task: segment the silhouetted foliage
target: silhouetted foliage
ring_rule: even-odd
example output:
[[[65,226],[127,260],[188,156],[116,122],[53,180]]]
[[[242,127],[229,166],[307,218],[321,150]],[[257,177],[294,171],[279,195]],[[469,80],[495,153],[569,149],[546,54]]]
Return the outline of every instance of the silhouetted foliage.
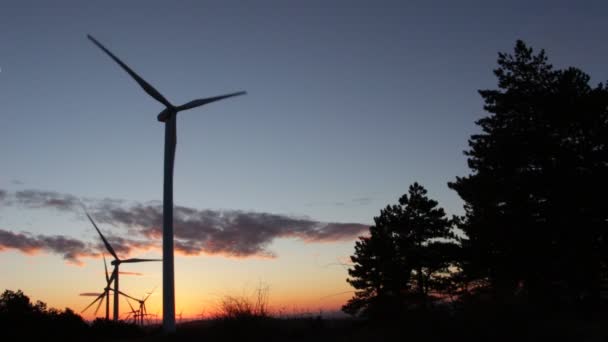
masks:
[[[131,338],[140,337],[144,335],[144,333],[140,326],[134,323],[130,322],[121,321],[107,320],[100,318],[96,318],[92,323],[90,328],[92,335],[98,338],[110,339],[115,338]]]
[[[447,218],[443,209],[438,207],[438,203],[427,197],[427,191],[417,182],[409,187],[408,194],[401,196],[398,205],[390,205],[381,211],[380,216],[374,218],[375,225],[370,228],[370,237],[360,237],[355,246],[355,253],[351,258],[354,265],[349,271],[350,278],[346,280],[356,289],[355,296],[342,308],[345,312],[355,315],[363,315],[372,317],[393,316],[401,314],[406,307],[426,307],[428,303],[449,289],[451,284],[451,275],[456,270],[454,261],[458,247],[452,229],[452,220]]]
[[[76,314],[73,310],[67,308],[62,311],[52,308],[48,308],[46,303],[39,301],[32,303],[29,297],[20,290],[16,291],[6,290],[0,295],[0,336],[9,340],[35,340],[48,339],[69,341],[98,340],[112,340],[118,338],[130,338],[143,336],[143,332],[139,326],[121,321],[116,322],[97,319],[89,326],[80,315]]]
[[[88,326],[82,318],[67,307],[63,312],[56,309],[48,309],[46,303],[39,301],[32,303],[29,297],[24,294],[21,290],[16,291],[6,290],[0,296],[0,330],[4,336],[17,339],[24,339],[39,338],[51,336],[64,340],[78,340],[86,336],[87,332]]]
[[[557,70],[550,65],[544,51],[536,53],[521,41],[517,41],[513,54],[499,53],[498,67],[494,72],[498,80],[498,89],[479,91],[485,102],[484,109],[491,114],[477,121],[483,132],[471,136],[466,154],[472,173],[449,184],[465,202],[466,215],[459,226],[469,238],[462,243],[465,251],[464,270],[468,279],[486,283],[494,298],[507,299],[519,294],[531,302],[547,308],[556,303],[567,304],[598,303],[601,280],[606,269],[607,253],[608,203],[605,199],[608,187],[608,91],[602,84],[591,86],[589,76],[575,68]]]

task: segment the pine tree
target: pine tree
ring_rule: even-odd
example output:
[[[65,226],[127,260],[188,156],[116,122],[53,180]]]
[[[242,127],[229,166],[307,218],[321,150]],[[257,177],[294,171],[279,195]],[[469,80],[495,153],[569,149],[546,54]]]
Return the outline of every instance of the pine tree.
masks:
[[[428,299],[431,291],[442,291],[444,279],[439,274],[450,274],[449,266],[454,266],[454,252],[456,248],[454,242],[455,236],[452,230],[452,221],[447,218],[443,209],[438,207],[438,202],[427,197],[427,190],[415,182],[409,189],[409,195],[404,195],[398,200],[402,210],[400,223],[395,229],[398,249],[398,253],[403,261],[407,263],[412,269],[410,285],[410,290],[417,294],[419,299],[424,302]]]
[[[469,238],[462,243],[466,253],[465,272],[469,278],[486,280],[497,295],[527,294],[531,300],[547,303],[559,296],[569,296],[574,299],[592,295],[597,297],[602,267],[606,265],[606,236],[608,221],[608,207],[604,198],[608,188],[608,92],[601,83],[594,88],[589,85],[589,76],[575,68],[556,70],[549,63],[544,51],[537,53],[518,40],[513,54],[500,53],[495,74],[498,79],[498,89],[479,91],[485,102],[484,109],[491,114],[477,121],[483,132],[471,136],[466,154],[472,173],[449,184],[465,202],[466,215],[460,227]]]
[[[370,236],[360,237],[355,246],[355,254],[350,258],[354,265],[348,272],[350,277],[347,281],[356,289],[355,296],[342,308],[346,312],[354,315],[381,316],[397,315],[408,306],[422,307],[432,298],[432,294],[444,291],[454,264],[454,253],[457,248],[451,228],[453,222],[447,218],[443,209],[438,207],[438,203],[428,198],[426,190],[416,182],[409,187],[408,194],[401,197],[398,205],[390,205],[383,209],[378,217],[374,217],[375,225],[370,228]]]

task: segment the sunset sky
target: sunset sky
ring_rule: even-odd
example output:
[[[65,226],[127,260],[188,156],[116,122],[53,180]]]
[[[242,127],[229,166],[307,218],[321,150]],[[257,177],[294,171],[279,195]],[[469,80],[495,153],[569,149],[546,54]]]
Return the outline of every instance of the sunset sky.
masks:
[[[468,173],[464,155],[468,137],[477,131],[474,121],[485,114],[477,90],[497,86],[492,72],[498,51],[511,51],[517,38],[538,49],[544,48],[555,67],[578,66],[591,75],[594,84],[608,79],[606,38],[608,7],[605,1],[179,1],[100,1],[95,4],[81,1],[6,1],[0,9],[0,289],[22,289],[28,296],[57,308],[70,307],[79,312],[93,299],[78,293],[102,291],[104,282],[99,239],[79,205],[83,202],[122,257],[160,257],[160,231],[164,126],[155,117],[164,107],[144,93],[125,72],[85,38],[91,33],[175,104],[245,89],[249,94],[179,114],[175,170],[176,312],[188,317],[213,313],[221,299],[229,295],[249,295],[261,284],[268,286],[271,307],[286,313],[336,311],[351,295],[345,267],[357,236],[364,234],[381,208],[396,201],[413,181],[421,183],[449,214],[462,214],[462,203],[445,183]],[[121,275],[121,289],[137,298],[156,287],[148,305],[149,313],[161,313],[161,264],[124,265],[121,270],[142,275]]]

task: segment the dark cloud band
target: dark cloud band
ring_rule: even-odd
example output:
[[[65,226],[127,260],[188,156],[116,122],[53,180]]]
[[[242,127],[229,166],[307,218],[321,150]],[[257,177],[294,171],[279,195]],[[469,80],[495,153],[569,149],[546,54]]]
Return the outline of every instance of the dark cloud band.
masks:
[[[39,235],[35,236],[30,234],[19,233],[15,233],[6,230],[0,229],[0,251],[8,249],[15,249],[28,254],[34,253],[40,251],[45,251],[62,255],[65,260],[78,264],[80,263],[80,258],[96,256],[98,254],[92,251],[95,250],[88,244],[79,240],[60,235],[50,236]]]
[[[197,255],[203,253],[241,257],[256,256],[274,256],[267,248],[275,239],[286,238],[296,238],[308,243],[347,241],[354,239],[369,228],[365,225],[354,223],[327,223],[306,218],[275,214],[234,210],[219,210],[197,209],[175,205],[174,216],[174,234],[176,251],[188,255]],[[137,203],[130,203],[121,200],[105,199],[103,200],[84,200],[91,214],[99,224],[107,224],[124,229],[120,234],[110,237],[111,243],[117,251],[127,252],[133,249],[158,247],[162,232],[162,207],[159,202]],[[82,211],[80,200],[73,195],[33,190],[27,190],[5,195],[6,202],[29,208],[43,208],[74,212],[80,215]]]

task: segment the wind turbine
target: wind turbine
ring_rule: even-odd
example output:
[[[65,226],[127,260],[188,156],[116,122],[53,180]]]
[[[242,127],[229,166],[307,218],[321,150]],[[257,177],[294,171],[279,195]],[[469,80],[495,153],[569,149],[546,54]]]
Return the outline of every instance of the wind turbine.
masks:
[[[136,324],[138,323],[139,313],[139,311],[134,309],[129,300],[127,300],[127,302],[131,310],[131,311],[127,313],[127,317],[126,320],[130,317],[134,318],[133,319],[133,323]]]
[[[121,295],[126,298],[126,300],[128,304],[131,309],[131,312],[128,312],[127,319],[132,315],[135,315],[132,317],[135,317],[135,323],[137,323],[136,318],[137,320],[137,310],[134,310],[134,309],[129,300],[129,299],[137,301],[137,299],[121,291],[117,291],[113,289],[110,288],[110,290]]]
[[[113,320],[116,321],[119,319],[119,294],[122,294],[119,290],[119,265],[123,263],[136,263],[143,262],[162,261],[162,259],[144,259],[138,258],[120,259],[117,255],[115,251],[101,232],[97,226],[94,221],[85,209],[85,213],[88,218],[100,236],[107,250],[115,259],[110,262],[114,267],[112,275],[109,279],[114,281],[114,297],[113,316]],[[109,282],[108,285],[109,288]]]
[[[102,293],[81,293],[80,296],[94,296],[98,297],[80,312],[82,313],[86,311],[86,310],[94,304],[99,301],[99,303],[94,313],[96,315],[103,301],[104,297],[106,301],[106,310],[105,319],[109,321],[109,296],[110,286],[114,278],[115,274],[113,272],[111,277],[109,276],[105,256],[103,256],[104,265],[105,273],[106,285]]]
[[[170,103],[164,96],[137,74],[93,37],[87,34],[89,39],[117,63],[141,86],[146,93],[166,107],[157,117],[158,121],[165,123],[164,171],[163,202],[163,330],[167,333],[175,333],[175,301],[174,278],[173,215],[173,177],[176,141],[176,116],[178,112],[198,107],[213,102],[228,98],[245,94],[246,92],[242,91],[208,98],[194,100],[177,107]]]
[[[143,327],[144,323],[144,320],[145,316],[149,316],[148,315],[147,309],[145,304],[148,299],[152,294],[155,291],[153,290],[147,294],[148,295],[144,297],[143,296],[141,300],[137,299],[133,299],[139,303],[138,314],[139,319],[140,317],[140,323]]]

